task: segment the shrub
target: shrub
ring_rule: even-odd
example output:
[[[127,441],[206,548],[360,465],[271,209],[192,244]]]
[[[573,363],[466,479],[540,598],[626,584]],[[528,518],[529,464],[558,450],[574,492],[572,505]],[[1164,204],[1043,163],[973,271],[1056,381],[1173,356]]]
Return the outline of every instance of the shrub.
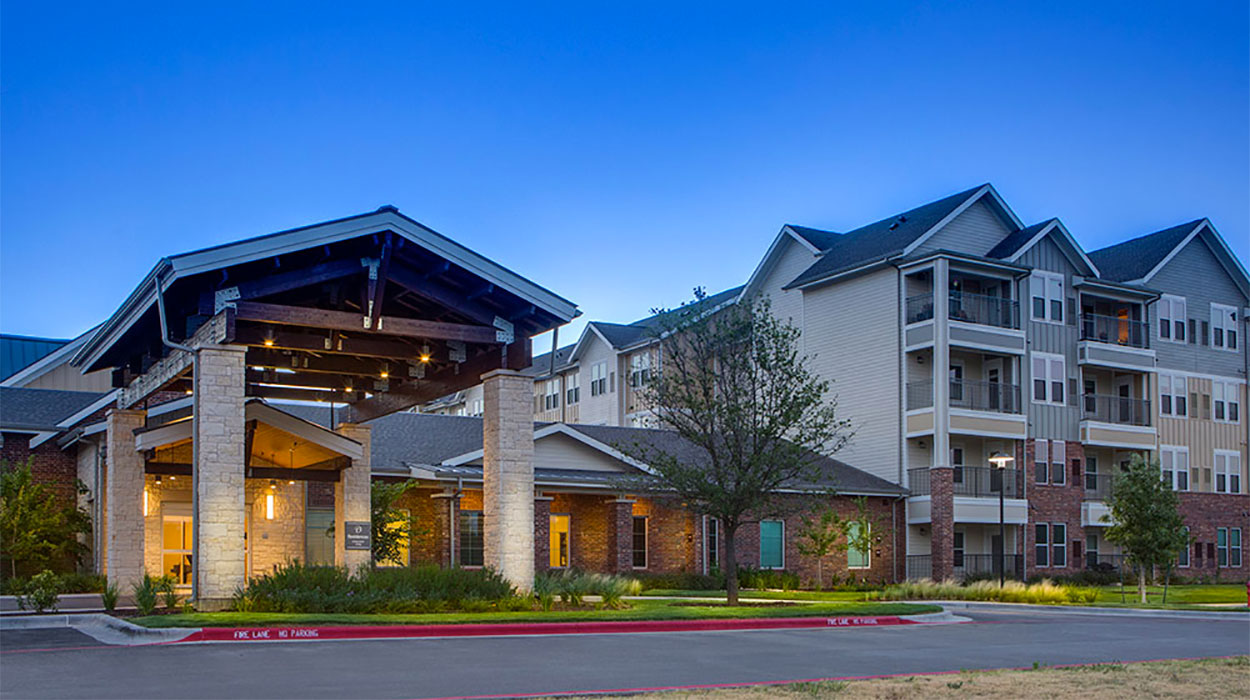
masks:
[[[164,607],[168,610],[173,611],[178,605],[178,597],[175,585],[175,578],[171,575],[167,574],[156,579],[158,592],[160,593],[163,601]]]
[[[740,568],[738,575],[741,588],[748,589],[779,589],[785,591],[791,591],[800,588],[800,577],[795,573],[783,570],[758,569],[750,568]]]
[[[133,585],[135,604],[139,615],[145,616],[153,614],[156,607],[159,590],[159,582],[149,574],[145,572],[142,580]]]
[[[60,589],[62,594],[79,593],[97,593],[103,591],[105,584],[105,577],[97,574],[69,573],[56,574],[60,582]],[[29,584],[31,578],[19,576],[0,578],[0,594],[9,595],[20,595]]]
[[[119,596],[119,586],[115,583],[106,583],[101,593],[101,598],[103,606],[106,612],[111,613],[115,611]]]
[[[38,613],[46,611],[56,611],[58,602],[58,597],[61,592],[61,583],[56,574],[49,570],[45,570],[32,577],[17,601],[20,607],[25,610],[33,610]]]
[[[600,596],[605,607],[619,608],[626,606],[622,598],[627,595],[636,595],[643,590],[641,582],[636,578],[624,576],[582,572],[575,570],[562,570],[542,573],[536,576],[534,588],[539,604],[545,610],[549,610],[554,601],[554,596],[558,594],[566,604],[580,606],[584,604],[584,597],[588,595]]]
[[[714,570],[709,574],[705,575],[685,572],[666,574],[644,574],[638,578],[642,590],[666,589],[671,590],[723,590],[725,586],[725,576],[718,570]]]
[[[1007,581],[1000,587],[996,581],[976,581],[966,585],[953,581],[936,582],[929,579],[923,579],[892,585],[881,592],[880,598],[884,600],[922,600],[927,599],[968,600],[1045,604],[1090,603],[1095,601],[1099,593],[1096,589],[1057,584],[1049,580],[1043,580],[1037,583],[1027,584],[1017,581]]]

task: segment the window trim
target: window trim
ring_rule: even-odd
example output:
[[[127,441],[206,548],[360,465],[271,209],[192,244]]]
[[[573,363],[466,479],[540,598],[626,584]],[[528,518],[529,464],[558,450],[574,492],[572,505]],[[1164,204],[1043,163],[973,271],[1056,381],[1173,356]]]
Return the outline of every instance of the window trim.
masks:
[[[1229,305],[1210,302],[1209,347],[1229,352],[1240,352],[1240,341],[1238,331],[1237,307]],[[1221,343],[1216,345],[1215,334],[1217,327],[1221,332]],[[1233,342],[1231,348],[1228,341],[1230,330],[1233,334]],[[1216,321],[1218,317],[1219,321],[1218,327]],[[1231,320],[1227,317],[1231,315]]]
[[[785,537],[786,529],[784,520],[776,519],[764,519],[759,522],[760,527],[759,536],[759,555],[760,569],[779,570],[784,570],[786,562],[785,541]],[[765,523],[778,523],[780,526],[780,544],[779,548],[780,558],[780,566],[765,566],[763,561],[764,549],[763,551],[764,544],[763,527]]]
[[[634,570],[644,570],[648,568],[650,563],[649,556],[649,515],[633,515],[631,522],[631,565]],[[642,551],[643,559],[643,564],[639,567],[637,560],[638,550],[636,546],[637,529],[637,525],[640,520],[643,522],[643,547]]]
[[[1241,471],[1241,453],[1235,450],[1215,449],[1213,453],[1212,488],[1214,493],[1227,494],[1242,494]],[[1223,490],[1220,489],[1220,476],[1225,477]],[[1220,459],[1223,458],[1224,466],[1221,472]],[[1233,483],[1236,478],[1236,491],[1233,490]],[[1236,464],[1235,469],[1233,465],[1234,460]]]
[[[719,551],[721,540],[721,530],[719,521],[715,518],[705,515],[704,520],[703,538],[704,560],[704,573],[709,573],[714,569],[719,569],[720,562]],[[715,536],[708,536],[714,530]]]
[[[1066,406],[1067,378],[1066,357],[1061,354],[1036,351],[1030,353],[1030,392],[1032,403],[1056,406]],[[1047,372],[1041,379],[1045,382],[1045,397],[1038,399],[1036,382],[1040,379],[1036,374],[1036,364],[1040,359]],[[1060,374],[1058,380],[1063,395],[1058,401],[1054,400],[1056,377],[1051,374],[1055,362],[1058,362]]]
[[[1052,440],[1049,447],[1050,469],[1050,481],[1051,485],[1060,486],[1067,486],[1067,457],[1066,442],[1062,440]]]
[[[457,554],[456,559],[458,568],[473,569],[482,568],[485,562],[484,553],[484,535],[485,531],[484,522],[484,510],[460,509],[457,516],[456,545]],[[481,532],[482,548],[482,563],[465,563],[465,547],[464,528],[465,518],[476,514]]]
[[[1191,564],[1190,549],[1191,545],[1190,540],[1190,529],[1187,525],[1182,527],[1182,531],[1185,536],[1185,546],[1181,548],[1177,563],[1178,568],[1190,568]]]
[[[1065,301],[1065,274],[1041,270],[1035,270],[1030,274],[1029,300],[1030,317],[1032,321],[1060,325],[1064,325]],[[1037,316],[1034,300],[1038,298],[1042,298],[1044,304],[1042,316]],[[1054,291],[1050,283],[1058,282],[1058,298],[1050,298]],[[1054,302],[1059,302],[1060,313],[1058,319],[1054,318]],[[1035,283],[1040,284],[1042,295],[1038,295]]]
[[[1173,491],[1186,492],[1191,491],[1190,476],[1191,461],[1190,456],[1190,450],[1188,446],[1168,445],[1159,445],[1161,479],[1165,473],[1171,473],[1171,480],[1164,480]],[[1164,454],[1171,457],[1171,470],[1165,469],[1163,465]],[[1178,459],[1182,454],[1184,458],[1184,465],[1183,470],[1178,463]],[[1185,475],[1182,489],[1181,474]]]
[[[848,570],[864,570],[871,569],[872,563],[872,550],[871,541],[872,531],[871,524],[867,524],[870,541],[869,545],[862,553],[864,564],[860,565],[853,565],[850,558],[853,550],[849,541],[851,535],[850,530],[864,524],[857,521],[848,522],[848,529],[847,566]]]
[[[1034,483],[1037,485],[1048,485],[1050,482],[1050,471],[1051,467],[1049,443],[1051,442],[1047,439],[1034,439],[1034,450],[1033,465]],[[1038,469],[1045,469],[1044,476]],[[1043,452],[1045,458],[1042,460]]]
[[[1034,528],[1035,540],[1034,563],[1035,568],[1050,568],[1050,541],[1051,537],[1050,528],[1050,524],[1045,522],[1034,522]],[[1044,553],[1046,560],[1045,564],[1040,561],[1038,555],[1039,552]],[[1038,535],[1044,528],[1045,538],[1039,538]]]
[[[1241,413],[1241,383],[1237,381],[1212,379],[1212,388],[1213,410],[1212,419],[1220,423],[1235,425],[1240,423]],[[1223,403],[1224,418],[1219,417],[1219,410]],[[1236,420],[1229,417],[1234,413],[1236,413]]]
[[[1187,419],[1191,413],[1188,397],[1188,375],[1159,372],[1158,377],[1159,412],[1161,416],[1166,416],[1177,419]],[[1167,411],[1164,410],[1165,400],[1167,397]],[[1164,388],[1165,379],[1167,384],[1166,392]]]
[[[1159,341],[1183,344],[1188,344],[1187,333],[1187,298],[1182,296],[1167,294],[1162,294],[1157,305],[1157,312],[1159,323],[1156,327],[1156,336]],[[1167,337],[1162,334],[1163,324],[1166,320],[1170,332]],[[1177,335],[1178,328],[1181,332],[1179,339]],[[1166,306],[1167,312],[1163,311]]]
[[[571,372],[565,376],[565,405],[570,406],[577,405],[580,400],[580,372]]]
[[[1050,523],[1051,547],[1050,557],[1049,559],[1051,568],[1068,568],[1069,564],[1068,554],[1067,531],[1067,523]],[[1056,552],[1063,552],[1063,564],[1057,563]]]

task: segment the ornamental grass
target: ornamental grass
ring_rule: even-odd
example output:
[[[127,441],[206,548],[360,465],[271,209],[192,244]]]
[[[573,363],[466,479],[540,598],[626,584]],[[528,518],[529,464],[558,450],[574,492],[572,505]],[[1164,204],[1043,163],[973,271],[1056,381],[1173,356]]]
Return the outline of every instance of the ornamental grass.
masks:
[[[929,578],[892,585],[883,590],[878,597],[882,600],[958,600],[1045,604],[1087,604],[1095,602],[1098,596],[1098,589],[1055,583],[1049,580],[1028,584],[1013,580],[1007,581],[1000,587],[997,581],[980,580],[966,585],[950,580],[938,582]]]

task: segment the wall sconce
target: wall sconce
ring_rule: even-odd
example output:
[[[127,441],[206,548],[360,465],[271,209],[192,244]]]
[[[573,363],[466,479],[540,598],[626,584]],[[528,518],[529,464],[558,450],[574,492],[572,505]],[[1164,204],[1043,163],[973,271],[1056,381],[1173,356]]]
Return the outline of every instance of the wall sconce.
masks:
[[[149,491],[145,488],[143,492],[143,514],[146,518],[148,516],[150,511],[149,502]]]
[[[268,493],[265,497],[265,516],[267,520],[274,520],[274,493]]]

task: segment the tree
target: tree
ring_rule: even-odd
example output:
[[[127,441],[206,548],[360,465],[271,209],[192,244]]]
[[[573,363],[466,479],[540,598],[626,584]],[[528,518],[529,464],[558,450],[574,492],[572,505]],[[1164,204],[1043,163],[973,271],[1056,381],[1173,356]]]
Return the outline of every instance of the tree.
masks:
[[[56,568],[71,559],[76,559],[88,551],[86,545],[78,541],[78,535],[91,533],[90,515],[72,503],[59,502],[57,493],[47,485],[35,482],[29,458],[26,462],[15,465],[0,461],[0,557],[7,561],[10,576],[37,572],[46,568]]]
[[[373,562],[378,563],[399,561],[412,536],[413,520],[409,514],[395,507],[395,503],[410,489],[417,485],[412,479],[396,482],[373,481],[371,488],[371,552]]]
[[[801,555],[815,559],[817,566],[817,588],[822,591],[824,587],[823,570],[823,561],[826,556],[847,548],[848,544],[849,522],[843,519],[830,504],[819,511],[818,517],[804,514],[800,519],[800,526],[796,533],[796,547]]]
[[[1157,566],[1169,566],[1179,555],[1182,548],[1188,546],[1188,539],[1183,529],[1184,523],[1179,511],[1179,498],[1169,483],[1162,480],[1158,461],[1147,461],[1139,455],[1134,455],[1126,471],[1116,476],[1108,503],[1110,514],[1103,516],[1102,521],[1111,523],[1106,532],[1106,539],[1122,548],[1130,562],[1138,567],[1138,590],[1141,603],[1146,603],[1146,572]]]
[[[767,299],[713,308],[701,289],[695,289],[695,300],[675,310],[660,312],[655,335],[659,342],[659,368],[639,390],[656,426],[676,433],[684,444],[654,439],[618,446],[625,454],[650,467],[652,489],[679,497],[691,510],[720,520],[727,542],[725,564],[728,603],[738,603],[738,572],[735,536],[742,526],[786,509],[778,490],[819,480],[819,453],[833,454],[849,440],[850,422],[836,418],[836,399],[829,395],[830,383],[811,372],[809,358],[797,352],[798,330],[773,316]]]

